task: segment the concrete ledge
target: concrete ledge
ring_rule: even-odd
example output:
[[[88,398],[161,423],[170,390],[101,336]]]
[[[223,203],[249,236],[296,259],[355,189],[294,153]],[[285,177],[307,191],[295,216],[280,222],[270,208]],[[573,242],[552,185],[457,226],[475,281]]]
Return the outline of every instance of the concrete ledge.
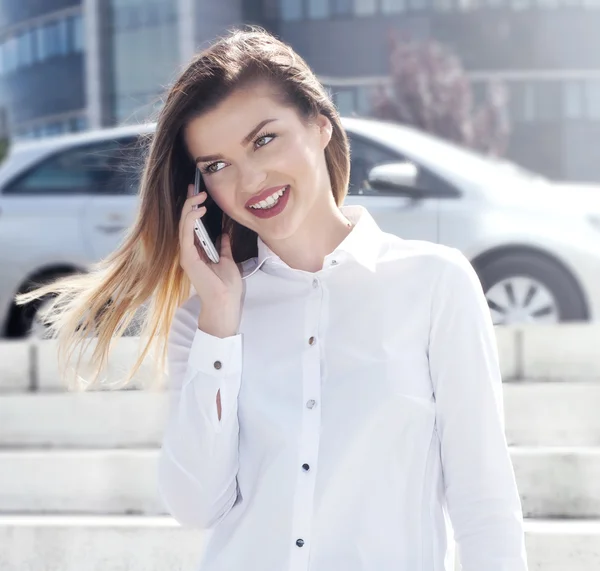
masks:
[[[522,502],[524,516],[534,518],[600,518],[600,448],[545,448],[540,447],[530,448],[522,447],[511,449],[511,456]]]
[[[509,445],[538,446],[600,446],[600,383],[579,381],[563,382],[550,382],[539,381],[535,382],[504,383],[505,432]]]
[[[508,382],[522,379],[535,380],[600,380],[600,324],[562,324],[550,326],[533,325],[525,326],[496,327],[496,335],[502,378]],[[66,390],[68,380],[59,378],[57,363],[56,340],[30,341],[37,351],[30,351],[26,342],[0,342],[0,391],[26,390],[30,387],[30,371],[36,371],[31,384],[40,391]],[[135,361],[140,347],[140,340],[136,337],[125,337],[115,343],[110,355],[108,367],[103,376],[103,383],[98,389],[118,388],[119,381],[124,380]],[[156,380],[152,361],[147,358],[129,388],[164,387],[162,374]],[[91,367],[87,365],[93,345],[83,358],[82,376],[89,380],[91,376]],[[34,362],[29,361],[34,354]]]
[[[61,517],[0,518],[0,569],[6,571],[189,571],[197,568],[200,561],[203,535],[199,531],[180,528],[171,518],[141,518],[131,517],[111,518]]]
[[[114,450],[108,451],[51,450],[47,451],[4,451],[0,453],[0,513],[138,514],[164,514],[165,510],[157,496],[156,465],[158,450]],[[600,448],[559,449],[547,448],[514,448],[511,453],[524,513],[528,517],[600,518]]]
[[[518,378],[519,374],[519,352],[518,343],[520,336],[519,330],[513,327],[508,326],[506,327],[496,327],[495,329],[501,373],[503,380],[512,380]]]
[[[160,443],[166,419],[169,393],[165,391],[120,391],[66,392],[7,394],[0,397],[0,447],[38,447],[88,448],[155,447]]]
[[[26,341],[2,341],[0,344],[0,392],[9,391],[24,391],[29,390],[31,379],[31,345]]]
[[[522,376],[527,379],[538,380],[553,380],[576,379],[581,380],[600,379],[600,324],[563,324],[559,326],[550,327],[530,326],[519,328],[522,332]]]
[[[156,447],[160,443],[167,413],[169,393],[165,391],[116,391],[70,392],[53,392],[4,394],[0,399],[0,448],[32,447],[91,448],[115,448]],[[600,415],[598,411],[600,400],[600,382],[560,382],[538,382],[504,383],[505,426],[509,445],[540,446],[600,446]]]
[[[166,513],[157,496],[157,452],[153,450],[118,451],[53,450],[49,451],[0,451],[0,513],[85,513],[108,514],[155,514]]]
[[[204,533],[194,530],[180,527],[169,518],[107,517],[0,517],[0,570],[5,571],[146,571],[189,571],[198,567],[202,553]],[[597,571],[600,558],[600,521],[524,521],[529,570],[564,571],[568,569],[580,571]]]
[[[113,344],[109,357],[107,370],[103,372],[100,380],[101,384],[95,387],[97,390],[118,388],[118,384],[125,380],[130,370],[135,363],[141,349],[139,337],[123,337]],[[38,348],[37,353],[38,359],[36,368],[38,372],[37,384],[40,391],[63,390],[70,388],[70,378],[60,378],[58,368],[57,341],[53,340],[42,340],[36,342]],[[142,388],[154,386],[155,380],[151,359],[146,359],[127,388]],[[92,369],[90,361],[96,343],[93,339],[88,349],[82,356],[80,374],[88,383],[92,380]]]

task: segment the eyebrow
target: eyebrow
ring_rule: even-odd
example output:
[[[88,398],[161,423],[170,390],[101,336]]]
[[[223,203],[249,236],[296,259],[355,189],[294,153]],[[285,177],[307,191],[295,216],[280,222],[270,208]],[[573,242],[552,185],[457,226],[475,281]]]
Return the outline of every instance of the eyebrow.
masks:
[[[256,134],[267,124],[277,120],[274,118],[270,118],[262,121],[252,129],[250,133],[242,140],[241,144],[245,146],[249,143]],[[219,154],[214,155],[210,155],[197,157],[195,160],[195,163],[213,161],[218,160],[222,160],[223,156]]]

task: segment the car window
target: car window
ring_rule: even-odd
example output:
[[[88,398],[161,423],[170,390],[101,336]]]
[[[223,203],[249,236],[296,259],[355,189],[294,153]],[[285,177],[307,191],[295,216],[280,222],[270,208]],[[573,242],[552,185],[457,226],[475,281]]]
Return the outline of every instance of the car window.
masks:
[[[378,194],[370,189],[367,181],[369,172],[373,167],[383,164],[393,162],[398,162],[403,160],[402,156],[377,144],[357,137],[349,136],[350,140],[351,156],[351,161],[350,180],[348,192],[349,195],[369,194]]]
[[[435,191],[439,195],[451,197],[457,197],[460,193],[453,185],[413,159],[408,159],[399,153],[381,146],[377,143],[355,136],[349,135],[351,148],[351,165],[349,195],[377,195],[382,193],[370,188],[367,182],[369,171],[374,167],[382,164],[400,162],[407,160],[415,164],[419,170],[417,185],[425,190]],[[394,191],[387,191],[385,195],[393,195]]]
[[[127,138],[71,148],[51,156],[29,170],[4,188],[4,194],[44,194],[135,194],[138,190],[141,168],[141,154],[139,145],[136,138]]]

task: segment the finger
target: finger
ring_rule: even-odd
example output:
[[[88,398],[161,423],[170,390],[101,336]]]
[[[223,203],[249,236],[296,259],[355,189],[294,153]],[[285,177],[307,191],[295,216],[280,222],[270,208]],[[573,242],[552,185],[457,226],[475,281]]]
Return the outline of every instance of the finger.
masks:
[[[204,191],[198,194],[188,198],[184,204],[184,211],[189,211],[199,204],[203,203],[207,198],[207,193]]]
[[[203,203],[207,198],[207,192],[203,192],[199,194],[189,198],[185,201],[180,218],[179,229],[180,235],[183,230],[184,225],[186,216],[192,211],[196,211],[198,206]]]
[[[232,251],[231,246],[231,241],[230,237],[228,233],[224,232],[220,237],[220,256],[229,259],[233,259]]]
[[[201,218],[206,212],[206,207],[201,207],[200,209],[190,212],[185,218],[185,222],[183,225],[183,232],[180,238],[181,245],[182,249],[186,249],[191,248],[194,244],[195,233],[194,226],[195,220]]]
[[[193,196],[194,194],[195,185],[193,184],[189,184],[187,188],[187,197],[189,198]]]

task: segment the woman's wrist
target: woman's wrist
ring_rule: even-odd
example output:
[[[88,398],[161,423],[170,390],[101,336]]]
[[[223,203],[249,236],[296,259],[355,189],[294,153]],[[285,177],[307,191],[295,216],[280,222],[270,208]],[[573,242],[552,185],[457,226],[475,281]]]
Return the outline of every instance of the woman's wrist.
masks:
[[[219,307],[217,311],[211,311],[205,310],[201,311],[198,321],[198,328],[204,332],[213,336],[223,338],[233,336],[237,334],[239,318],[239,309],[223,307]]]

